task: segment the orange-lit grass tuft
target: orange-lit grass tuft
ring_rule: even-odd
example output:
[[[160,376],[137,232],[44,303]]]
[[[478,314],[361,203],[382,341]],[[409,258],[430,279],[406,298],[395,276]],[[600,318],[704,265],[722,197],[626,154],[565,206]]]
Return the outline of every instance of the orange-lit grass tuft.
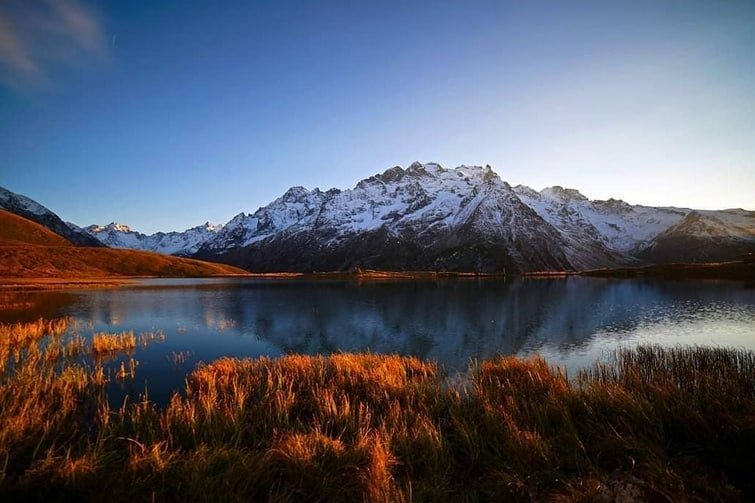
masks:
[[[53,344],[59,346],[60,342],[56,338],[68,330],[71,321],[68,317],[50,320],[39,319],[33,322],[24,322],[8,324],[0,324],[0,372],[5,371],[12,361],[18,361],[29,356],[40,357],[43,349],[37,344],[46,337],[53,339]]]
[[[125,331],[120,333],[112,334],[102,332],[93,334],[92,339],[92,351],[96,354],[100,354],[118,352],[129,352],[134,350],[137,345],[137,338],[132,331]]]
[[[52,336],[59,335],[66,331],[71,321],[69,318],[58,318],[60,319],[48,320],[42,319],[32,322],[24,322],[8,324],[4,324],[0,323],[0,346],[16,347],[28,343],[37,341],[46,336]]]

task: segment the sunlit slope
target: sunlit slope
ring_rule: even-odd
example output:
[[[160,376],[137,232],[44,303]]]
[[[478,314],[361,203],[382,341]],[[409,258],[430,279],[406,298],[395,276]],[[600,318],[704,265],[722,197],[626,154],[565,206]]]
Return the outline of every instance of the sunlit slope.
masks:
[[[7,211],[0,209],[0,246],[28,244],[50,246],[73,246],[69,241],[41,225]]]
[[[141,276],[174,277],[193,277],[223,275],[244,274],[245,271],[232,266],[141,251],[101,248],[75,247],[68,241],[40,225],[19,216],[0,210],[0,277],[47,278],[87,278]]]

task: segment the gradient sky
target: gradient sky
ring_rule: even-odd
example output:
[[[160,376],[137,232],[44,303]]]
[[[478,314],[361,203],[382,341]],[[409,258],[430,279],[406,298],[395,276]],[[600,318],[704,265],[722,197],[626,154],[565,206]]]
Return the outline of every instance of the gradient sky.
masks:
[[[292,186],[349,188],[363,178],[395,165],[436,161],[449,168],[462,164],[491,164],[504,180],[538,189],[555,184],[577,188],[590,198],[618,197],[634,203],[715,209],[741,207],[755,211],[755,1],[728,1],[462,2],[287,2],[79,2],[71,0],[0,1],[0,185],[32,197],[76,224],[123,222],[142,232],[181,230],[208,220],[222,224],[240,211],[252,212]]]

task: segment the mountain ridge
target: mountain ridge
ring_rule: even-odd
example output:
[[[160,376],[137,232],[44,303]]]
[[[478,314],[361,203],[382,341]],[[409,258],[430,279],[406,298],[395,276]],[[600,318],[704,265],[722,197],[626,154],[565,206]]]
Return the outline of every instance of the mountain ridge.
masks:
[[[138,249],[160,253],[184,256],[189,256],[196,252],[203,243],[212,237],[214,233],[221,229],[222,225],[211,224],[210,222],[181,231],[159,232],[147,235],[133,230],[125,224],[113,222],[103,226],[94,224],[82,229],[109,247]]]
[[[625,267],[674,260],[673,252],[657,256],[644,251],[658,245],[653,241],[695,211],[718,221],[729,230],[725,236],[712,243],[709,236],[695,236],[709,252],[696,255],[698,261],[713,257],[733,258],[755,247],[755,212],[740,210],[717,211],[633,205],[617,199],[590,200],[577,190],[555,186],[538,191],[522,185],[512,187],[488,166],[462,166],[448,170],[435,163],[414,163],[406,169],[397,166],[359,181],[353,189],[324,191],[296,186],[256,212],[238,214],[196,252],[198,257],[228,262],[255,270],[343,270],[355,267],[409,269],[529,272],[535,270],[576,270],[609,267]]]
[[[247,272],[232,266],[137,250],[125,250],[102,247],[78,247],[41,224],[0,208],[0,285],[20,279],[84,279],[142,277],[195,277],[243,275]]]
[[[311,190],[294,185],[277,198],[251,213],[240,212],[223,225],[214,226],[208,223],[182,231],[146,235],[114,222],[105,226],[92,225],[82,230],[109,246],[155,251],[224,262],[258,272],[280,272],[341,271],[357,268],[485,272],[563,271],[635,266],[685,260],[694,261],[731,260],[755,249],[755,212],[741,209],[711,210],[633,205],[619,199],[591,200],[576,189],[556,185],[537,191],[525,185],[510,186],[489,165],[443,168],[439,163],[413,163],[405,169],[397,165],[357,182],[352,189]]]

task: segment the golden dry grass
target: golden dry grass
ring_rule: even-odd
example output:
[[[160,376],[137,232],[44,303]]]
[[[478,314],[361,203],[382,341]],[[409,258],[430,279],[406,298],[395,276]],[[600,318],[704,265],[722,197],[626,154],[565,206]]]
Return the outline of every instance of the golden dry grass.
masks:
[[[111,410],[105,392],[108,376],[96,359],[87,365],[60,350],[53,359],[41,337],[13,335],[27,350],[7,355],[11,361],[0,374],[0,499],[43,498],[98,500],[104,486],[113,500],[277,501],[612,501],[633,492],[646,501],[746,501],[752,497],[751,454],[755,448],[755,354],[731,349],[643,347],[616,353],[611,363],[597,364],[572,380],[540,359],[497,358],[474,365],[464,386],[450,385],[438,365],[409,357],[370,354],[243,359],[226,358],[198,366],[187,378],[185,389],[162,408],[145,400]],[[3,325],[1,333],[53,334],[53,329]],[[137,336],[117,334],[130,343],[108,345],[128,351],[139,342]],[[129,378],[140,371],[133,358],[123,369]],[[78,344],[71,338],[60,338],[60,348]]]
[[[20,359],[23,352],[40,352],[36,344],[45,337],[49,337],[53,338],[61,334],[66,331],[70,322],[68,318],[52,320],[40,319],[34,322],[4,324],[0,324],[0,371],[4,370],[12,359]]]
[[[103,333],[95,333],[92,337],[92,349],[95,354],[99,354],[115,352],[131,352],[137,347],[137,339],[133,331],[127,331],[115,334]]]
[[[239,275],[247,274],[244,270],[226,265],[141,251],[104,248],[60,247],[19,245],[17,246],[0,246],[0,277],[17,278],[75,278],[79,279],[121,277],[193,277]]]
[[[0,209],[0,245],[14,245],[25,244],[49,246],[74,246],[69,241],[41,225],[2,209]]]
[[[738,261],[702,263],[672,263],[638,267],[607,269],[598,269],[579,272],[580,275],[598,277],[642,277],[672,279],[689,279],[693,278],[708,279],[726,279],[743,281],[755,279],[755,264],[737,260]]]
[[[133,331],[125,331],[118,333],[111,333],[97,332],[92,335],[92,352],[96,355],[101,355],[114,352],[127,353],[131,353],[138,346],[145,347],[154,342],[160,342],[165,340],[165,334],[161,331],[156,331],[144,332],[136,336]]]
[[[50,320],[40,319],[36,321],[8,324],[0,324],[0,345],[4,345],[10,347],[16,347],[23,344],[36,341],[45,336],[52,335],[58,335],[64,332],[68,327],[71,319],[65,318]]]

